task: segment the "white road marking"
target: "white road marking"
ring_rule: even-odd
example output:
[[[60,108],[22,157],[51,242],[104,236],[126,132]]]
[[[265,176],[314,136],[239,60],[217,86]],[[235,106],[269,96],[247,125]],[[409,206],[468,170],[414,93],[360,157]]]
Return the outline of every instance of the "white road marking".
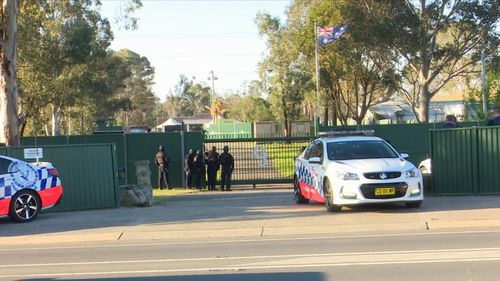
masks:
[[[56,263],[19,264],[2,264],[1,268],[21,268],[26,267],[30,268],[39,267],[56,267],[75,266],[108,265],[131,264],[142,264],[183,262],[213,261],[246,260],[266,260],[266,262],[273,259],[281,259],[316,258],[342,258],[356,256],[392,256],[413,255],[428,256],[432,258],[439,254],[457,255],[462,253],[484,255],[489,254],[500,259],[500,247],[496,248],[473,248],[451,249],[427,250],[392,251],[380,251],[358,252],[333,253],[303,254],[268,255],[248,256],[233,256],[197,258],[164,259],[138,260],[131,260],[99,261]]]
[[[456,259],[432,260],[400,261],[378,262],[339,263],[301,264],[275,265],[251,266],[224,267],[179,269],[153,270],[145,270],[113,271],[78,272],[72,273],[51,273],[29,274],[0,275],[0,278],[29,278],[58,277],[67,276],[74,277],[89,276],[124,275],[154,274],[177,273],[184,273],[224,271],[230,271],[237,272],[247,270],[283,269],[311,268],[326,267],[364,266],[369,265],[382,265],[405,264],[445,263],[462,262],[475,262],[496,261],[500,261],[500,257],[496,258],[478,258]]]

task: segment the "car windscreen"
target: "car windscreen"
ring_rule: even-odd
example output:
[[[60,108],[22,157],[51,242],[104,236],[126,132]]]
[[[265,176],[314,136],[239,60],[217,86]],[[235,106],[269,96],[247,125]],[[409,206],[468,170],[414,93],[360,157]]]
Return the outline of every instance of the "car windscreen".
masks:
[[[385,158],[398,158],[399,156],[388,144],[383,141],[373,140],[366,140],[362,141],[349,141],[331,142],[327,144],[327,151],[329,160],[343,160],[362,159]]]

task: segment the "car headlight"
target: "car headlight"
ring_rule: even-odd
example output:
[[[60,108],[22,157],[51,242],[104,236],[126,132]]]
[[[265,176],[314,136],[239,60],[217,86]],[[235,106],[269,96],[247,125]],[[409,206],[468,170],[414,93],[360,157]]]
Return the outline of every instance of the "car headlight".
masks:
[[[355,173],[345,172],[339,172],[341,171],[337,172],[337,177],[342,180],[359,180],[359,176]]]
[[[413,168],[411,169],[406,171],[405,173],[407,178],[411,178],[418,177],[419,173],[419,170],[417,168]]]

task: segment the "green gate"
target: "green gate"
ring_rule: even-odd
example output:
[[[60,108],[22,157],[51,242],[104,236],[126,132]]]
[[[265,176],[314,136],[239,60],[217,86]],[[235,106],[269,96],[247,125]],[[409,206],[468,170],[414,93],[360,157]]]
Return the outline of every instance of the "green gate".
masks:
[[[294,165],[295,158],[300,154],[301,150],[309,144],[311,138],[307,137],[292,137],[290,138],[256,138],[215,140],[211,139],[205,140],[205,152],[210,151],[214,145],[218,153],[222,153],[222,149],[226,144],[229,148],[229,151],[233,156],[235,160],[235,168],[233,172],[232,179],[232,184],[250,184],[254,185],[258,184],[281,183],[291,183],[293,179]]]

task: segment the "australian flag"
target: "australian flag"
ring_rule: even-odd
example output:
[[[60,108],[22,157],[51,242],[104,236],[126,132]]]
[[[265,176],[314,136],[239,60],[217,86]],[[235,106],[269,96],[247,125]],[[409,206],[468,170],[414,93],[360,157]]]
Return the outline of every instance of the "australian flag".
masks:
[[[349,24],[345,24],[340,26],[334,27],[318,27],[317,30],[317,41],[320,46],[322,46],[335,41],[336,40],[341,36],[349,29],[350,25]]]

